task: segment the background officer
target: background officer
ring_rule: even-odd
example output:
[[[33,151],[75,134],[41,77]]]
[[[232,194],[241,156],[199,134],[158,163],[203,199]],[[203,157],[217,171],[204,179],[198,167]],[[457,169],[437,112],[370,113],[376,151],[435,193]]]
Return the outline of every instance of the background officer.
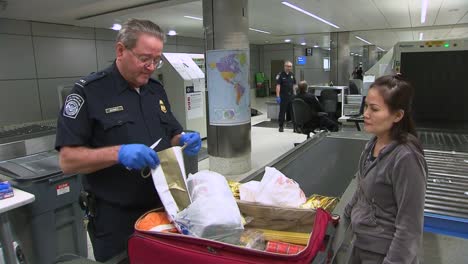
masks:
[[[146,211],[162,206],[151,177],[143,178],[140,174],[140,170],[145,167],[154,168],[160,163],[156,152],[174,146],[187,145],[185,152],[192,155],[197,154],[201,146],[199,133],[182,134],[182,127],[174,117],[164,89],[161,83],[149,77],[162,63],[161,58],[165,36],[160,27],[150,21],[133,19],[126,22],[118,34],[115,48],[116,60],[112,65],[103,71],[92,74],[76,82],[71,94],[66,98],[63,108],[59,115],[57,128],[56,149],[60,151],[60,166],[65,174],[74,173],[83,173],[83,187],[90,194],[92,207],[89,217],[88,229],[93,247],[96,261],[105,261],[124,251],[128,236],[132,234],[135,221]],[[162,139],[155,150],[148,147],[160,138]]]
[[[286,61],[284,64],[284,71],[280,72],[276,77],[276,100],[279,105],[280,103],[279,119],[278,117],[279,123],[279,132],[283,132],[284,119],[286,113],[287,120],[291,120],[290,109],[290,105],[293,94],[294,85],[296,84],[296,80],[292,71],[292,62]]]

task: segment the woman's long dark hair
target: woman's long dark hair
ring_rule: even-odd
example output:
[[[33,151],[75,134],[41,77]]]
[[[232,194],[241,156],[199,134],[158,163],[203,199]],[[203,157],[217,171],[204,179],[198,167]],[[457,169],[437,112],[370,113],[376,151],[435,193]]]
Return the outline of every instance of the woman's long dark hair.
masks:
[[[392,113],[401,110],[405,111],[403,118],[392,126],[390,133],[391,138],[398,141],[400,143],[405,143],[407,142],[412,143],[423,153],[423,149],[417,137],[416,129],[412,115],[412,102],[414,95],[414,90],[411,84],[407,80],[406,81],[400,73],[395,75],[388,75],[380,77],[370,86],[370,89],[377,89]]]

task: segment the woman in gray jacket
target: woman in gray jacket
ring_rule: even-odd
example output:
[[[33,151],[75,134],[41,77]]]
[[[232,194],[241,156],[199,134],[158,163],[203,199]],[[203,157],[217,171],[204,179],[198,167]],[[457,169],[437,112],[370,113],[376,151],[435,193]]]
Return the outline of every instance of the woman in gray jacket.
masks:
[[[357,176],[358,187],[352,199],[345,209],[345,217],[350,218],[353,231],[356,237],[353,250],[352,263],[382,263],[386,264],[395,263],[419,263],[417,254],[421,245],[424,217],[424,207],[427,172],[427,167],[421,145],[417,138],[411,111],[413,92],[412,86],[399,75],[379,77],[371,86],[366,97],[364,116],[364,129],[375,136],[367,144],[361,155]]]

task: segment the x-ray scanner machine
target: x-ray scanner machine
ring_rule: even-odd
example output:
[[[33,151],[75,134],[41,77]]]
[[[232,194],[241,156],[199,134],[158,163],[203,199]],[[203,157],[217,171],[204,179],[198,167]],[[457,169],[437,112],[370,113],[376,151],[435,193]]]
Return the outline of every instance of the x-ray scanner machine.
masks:
[[[207,134],[206,117],[205,84],[205,74],[193,59],[193,54],[177,53],[163,53],[164,66],[157,72],[157,77],[164,85],[171,107],[173,113],[185,130],[193,130],[199,132],[202,138],[206,138]]]

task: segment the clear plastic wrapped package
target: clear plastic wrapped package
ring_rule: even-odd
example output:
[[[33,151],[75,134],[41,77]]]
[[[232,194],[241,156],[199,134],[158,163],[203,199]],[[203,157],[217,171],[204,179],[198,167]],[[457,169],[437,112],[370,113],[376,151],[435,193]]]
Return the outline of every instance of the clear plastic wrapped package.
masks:
[[[264,237],[263,232],[260,231],[255,229],[246,229],[242,234],[240,240],[240,245],[247,248],[261,250],[265,250],[266,243]]]

